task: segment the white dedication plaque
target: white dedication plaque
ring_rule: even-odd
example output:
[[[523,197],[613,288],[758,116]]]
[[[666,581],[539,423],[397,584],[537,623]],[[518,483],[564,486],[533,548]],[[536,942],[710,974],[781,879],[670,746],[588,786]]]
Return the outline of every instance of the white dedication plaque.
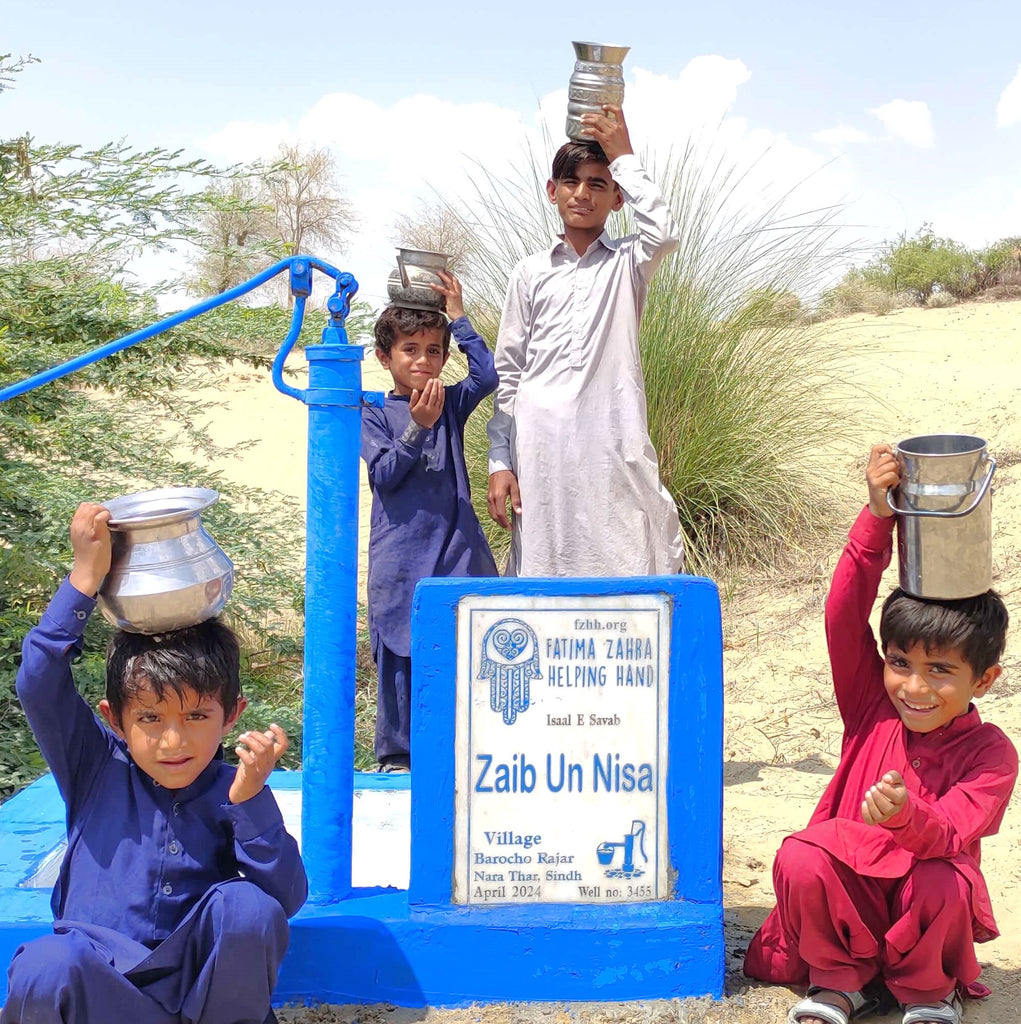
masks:
[[[460,600],[457,616],[457,692],[454,904],[482,904],[528,902],[600,903],[667,900],[668,834],[666,818],[667,722],[671,604],[666,596],[644,594],[608,597],[469,596]]]

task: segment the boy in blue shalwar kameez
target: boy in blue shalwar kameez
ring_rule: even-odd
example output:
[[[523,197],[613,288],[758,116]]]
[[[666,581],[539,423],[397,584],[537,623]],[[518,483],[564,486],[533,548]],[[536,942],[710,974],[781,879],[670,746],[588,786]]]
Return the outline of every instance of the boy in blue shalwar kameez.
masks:
[[[363,409],[361,451],[367,465],[372,500],[367,591],[371,642],[378,673],[378,688],[375,753],[384,772],[410,768],[410,619],[413,590],[419,579],[432,576],[494,576],[498,571],[472,504],[463,448],[464,426],[470,414],[498,385],[492,355],[464,313],[460,284],[453,275],[440,273],[444,285],[432,287],[445,295],[449,326],[441,313],[390,306],[383,311],[375,327],[376,355],[395,381],[382,409]],[[438,376],[448,356],[451,334],[468,358],[468,378],[445,388]]]
[[[217,620],[154,637],[118,632],[108,649],[106,699],[99,703],[106,729],[75,689],[69,665],[78,651],[97,588],[110,566],[109,510],[94,504],[81,504],[71,524],[74,567],[25,641],[16,690],[66,805],[68,846],[53,893],[54,933],[21,946],[12,960],[2,1024],[100,1024],[121,1020],[136,1024],[257,1024],[274,1020],[269,1001],[288,940],[287,918],[302,906],[308,888],[296,845],[265,782],[289,741],[280,727],[240,735],[237,769],[223,762],[221,742],[246,706],[239,685],[237,637]]]

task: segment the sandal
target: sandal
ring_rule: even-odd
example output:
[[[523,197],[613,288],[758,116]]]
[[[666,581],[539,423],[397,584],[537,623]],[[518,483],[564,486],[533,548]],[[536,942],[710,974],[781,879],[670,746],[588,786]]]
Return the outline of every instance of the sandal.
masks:
[[[810,986],[806,997],[793,1006],[788,1013],[788,1024],[796,1024],[803,1019],[813,1017],[831,1024],[847,1024],[854,1017],[875,1007],[877,1001],[868,999],[861,991],[845,992],[818,986]],[[818,1001],[813,997],[822,992],[833,992],[843,998],[851,1008],[849,1012],[838,1006]],[[914,1019],[920,1024],[927,1019],[921,1017]],[[904,1024],[912,1024],[905,1019]],[[960,1024],[959,1018],[956,1024]]]
[[[961,998],[956,988],[947,997],[934,1003],[923,1003],[905,1005],[902,1024],[962,1024],[963,1005]]]

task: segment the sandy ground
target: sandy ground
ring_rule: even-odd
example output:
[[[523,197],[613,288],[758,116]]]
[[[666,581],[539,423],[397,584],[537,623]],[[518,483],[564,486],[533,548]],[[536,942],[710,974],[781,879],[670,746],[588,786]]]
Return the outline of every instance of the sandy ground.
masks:
[[[749,937],[774,903],[769,869],[781,838],[805,825],[834,768],[841,731],[830,687],[822,628],[822,607],[828,575],[839,551],[839,542],[796,577],[739,588],[725,609],[725,694],[726,698],[724,888],[728,976],[726,999],[617,1005],[505,1006],[427,1014],[449,1023],[526,1021],[671,1021],[688,1024],[781,1022],[795,996],[788,989],[747,983],[740,974],[741,957]],[[875,398],[863,402],[857,442],[835,456],[839,471],[860,497],[846,506],[848,527],[864,499],[863,465],[869,443],[929,433],[973,433],[985,438],[1000,464],[995,480],[994,527],[995,581],[1017,622],[1021,624],[1021,418],[1016,403],[1021,377],[1021,303],[978,303],[944,310],[904,310],[881,317],[856,316],[827,324],[852,357],[853,372]],[[275,393],[267,375],[231,372],[210,386],[208,396],[227,404],[209,413],[218,438],[258,441],[242,458],[220,468],[237,481],[276,488],[304,502],[305,413],[301,404]],[[1015,1024],[1021,1016],[1021,816],[1015,799],[999,834],[983,843],[983,864],[1003,936],[978,949],[992,996],[965,1009],[968,1024]],[[1005,674],[979,706],[984,718],[995,721],[1021,747],[1021,642],[1016,635],[1004,661]],[[280,1019],[305,1022],[350,1021],[402,1024],[427,1015],[381,1006],[288,1011]],[[384,387],[378,366],[371,357],[366,360],[366,387]]]

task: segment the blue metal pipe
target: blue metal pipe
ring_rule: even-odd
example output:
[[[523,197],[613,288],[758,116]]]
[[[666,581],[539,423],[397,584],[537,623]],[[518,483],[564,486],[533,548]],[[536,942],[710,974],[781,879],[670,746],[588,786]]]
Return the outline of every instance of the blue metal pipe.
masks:
[[[351,892],[355,665],[358,547],[359,461],[362,404],[382,404],[383,395],[361,392],[362,346],[350,345],[343,325],[358,284],[350,274],[337,277],[337,292],[328,303],[332,323],[323,331],[322,344],[304,349],[309,368],[309,387],[301,391],[283,382],[283,365],[294,339],[286,339],[273,365],[273,381],[279,390],[307,404],[308,410],[307,512],[306,525],[306,606],[304,662],[304,728],[302,798],[302,848],[312,903],[325,904],[341,900]],[[300,298],[309,284],[292,268],[292,290]]]
[[[287,384],[283,378],[284,363],[291,352],[294,344],[299,336],[302,324],[307,296],[303,295],[296,295],[292,320],[288,333],[279,349],[272,365],[271,374],[274,386],[282,393],[300,401],[304,400],[302,391]]]
[[[342,332],[326,328],[321,346],[305,348],[309,363],[307,508],[302,843],[312,902],[328,903],[346,897],[351,891],[355,666],[357,579],[358,469],[360,425],[360,347],[337,342],[329,337]]]
[[[304,256],[292,256],[280,261],[238,286],[170,316],[156,323],[41,372],[0,390],[0,402],[19,396],[157,335],[248,293],[289,268],[302,267],[314,267],[337,281],[345,273],[316,257]],[[297,319],[299,331],[301,321]]]

